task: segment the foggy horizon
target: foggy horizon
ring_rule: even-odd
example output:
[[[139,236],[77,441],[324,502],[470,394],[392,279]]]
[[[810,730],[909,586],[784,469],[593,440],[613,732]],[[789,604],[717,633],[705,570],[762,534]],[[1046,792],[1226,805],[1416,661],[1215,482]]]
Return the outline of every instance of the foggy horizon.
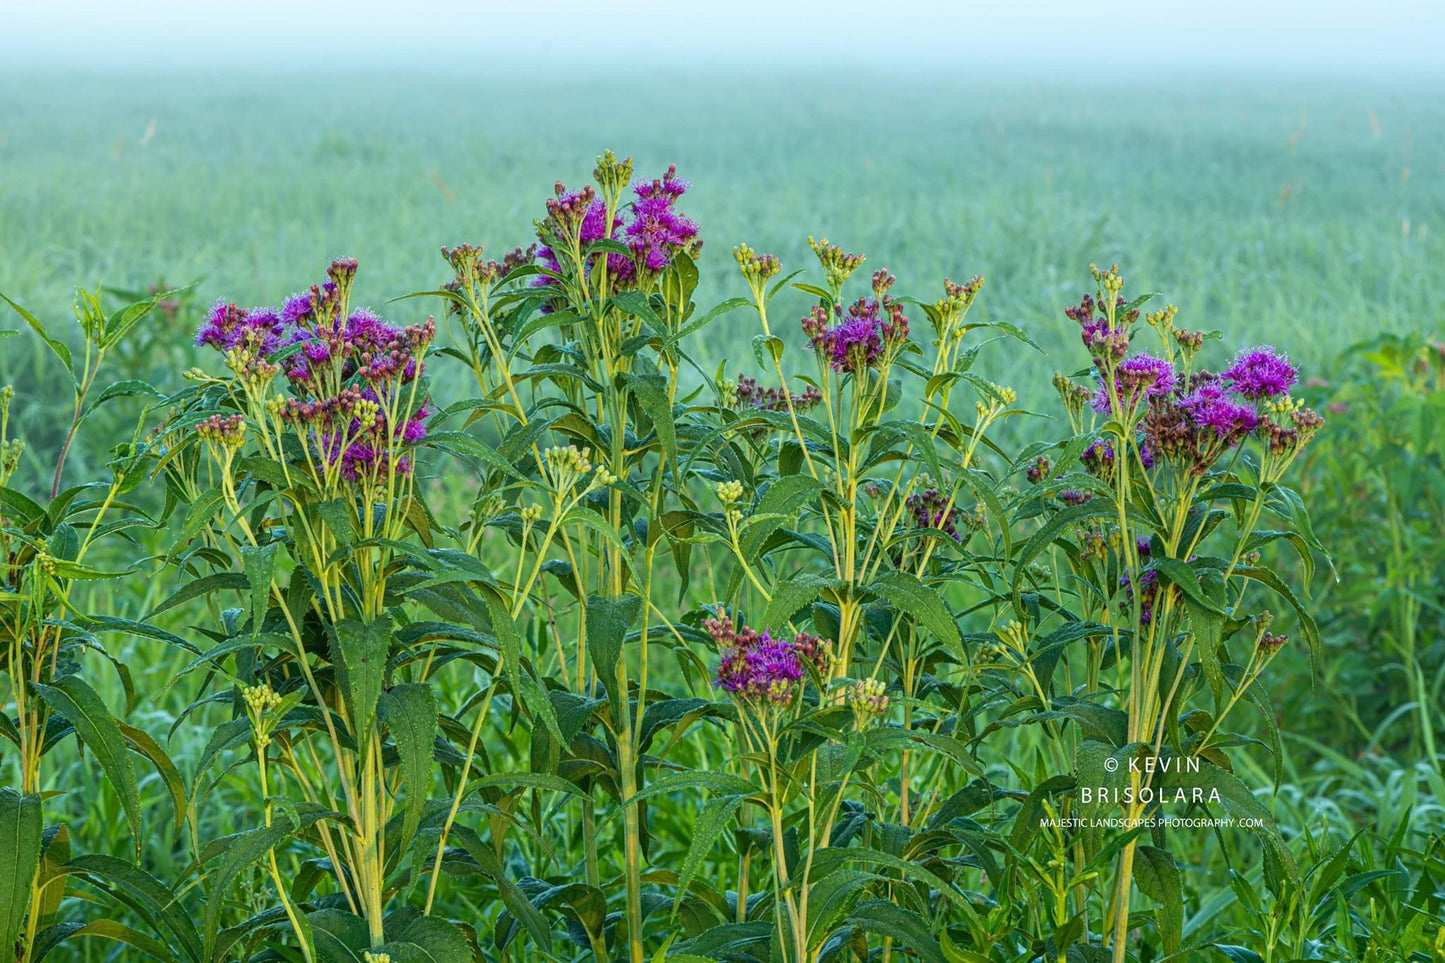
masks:
[[[1171,5],[1128,0],[1098,7],[1043,0],[1000,7],[899,0],[877,13],[876,5],[853,0],[769,4],[761,0],[686,6],[655,0],[615,0],[605,3],[556,0],[527,7],[439,0],[420,10],[392,3],[264,0],[213,7],[168,0],[111,5],[91,0],[10,0],[4,12],[8,68],[108,71],[208,70],[225,74],[254,70],[336,73],[369,70],[484,73],[540,63],[569,74],[756,69],[814,74],[836,69],[899,75],[944,67],[963,73],[1017,71],[1095,82],[1238,70],[1306,78],[1444,76],[1445,6],[1424,0],[1259,4],[1235,0],[1214,4]]]

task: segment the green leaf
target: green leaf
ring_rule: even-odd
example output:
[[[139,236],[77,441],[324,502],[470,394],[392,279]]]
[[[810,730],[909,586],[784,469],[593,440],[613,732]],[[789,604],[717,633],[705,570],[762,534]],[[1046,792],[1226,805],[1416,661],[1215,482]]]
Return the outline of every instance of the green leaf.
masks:
[[[524,676],[522,663],[520,631],[509,609],[508,601],[491,586],[484,586],[482,592],[485,598],[492,630],[501,651],[502,669],[512,690],[514,698],[522,699],[535,718],[540,718],[559,745],[567,745],[570,741],[562,733],[551,702],[529,676]]]
[[[417,916],[396,934],[388,934],[388,941],[370,953],[374,956],[385,953],[393,963],[472,963],[474,956],[468,939],[457,926],[436,916]]]
[[[430,787],[434,745],[438,714],[435,696],[429,684],[398,684],[382,695],[378,707],[379,717],[391,732],[399,756],[401,777],[407,794],[403,823],[401,847],[408,847],[426,807]]]
[[[187,811],[187,804],[184,783],[176,766],[164,749],[147,732],[118,721],[119,728],[131,749],[150,760],[167,789],[171,801],[173,819],[177,839],[182,831]]]
[[[54,685],[32,683],[33,687],[50,708],[74,726],[77,736],[93,753],[120,797],[139,858],[142,839],[142,817],[136,776],[124,735],[100,696],[80,676],[70,675],[55,681]]]
[[[163,961],[171,961],[175,959],[175,954],[169,946],[150,936],[115,920],[109,919],[99,919],[88,922],[65,934],[63,939],[70,940],[85,936],[99,937],[131,948]]]
[[[10,788],[0,788],[0,835],[5,841],[0,857],[0,945],[8,949],[14,945],[29,909],[32,887],[39,861],[43,828],[41,809],[41,798],[38,794],[22,795]]]
[[[228,590],[244,591],[250,589],[250,582],[244,573],[236,572],[219,572],[189,582],[156,606],[145,616],[146,620],[152,619],[158,614],[198,597],[217,591]]]
[[[767,629],[781,629],[802,609],[814,601],[825,587],[836,584],[835,580],[824,579],[809,573],[782,581],[774,588],[772,597],[767,607],[762,624]]]
[[[663,448],[667,463],[675,482],[678,468],[678,454],[675,423],[667,389],[667,381],[661,374],[639,375],[634,374],[627,377],[627,384],[652,422]]]
[[[296,821],[282,807],[278,807],[273,815],[273,824],[244,832],[232,837],[222,851],[217,867],[209,873],[209,898],[205,900],[204,935],[207,958],[212,957],[222,912],[229,906],[228,889],[238,875],[262,858],[299,828]],[[313,823],[320,813],[311,813],[308,821]]]
[[[253,639],[258,635],[267,610],[271,584],[274,577],[277,543],[272,542],[262,546],[243,545],[240,549],[244,572],[250,588],[250,604],[251,634]]]
[[[516,466],[491,446],[464,432],[458,431],[442,431],[429,434],[426,440],[427,446],[450,452],[460,457],[472,457],[499,471],[503,474],[521,481],[525,477],[517,470]]]
[[[124,902],[143,911],[147,916],[161,924],[174,938],[174,944],[188,960],[199,963],[205,956],[201,938],[187,909],[172,891],[148,873],[126,861],[104,854],[89,854],[72,859],[64,869],[71,874],[83,876],[103,884],[110,884]]]
[[[1150,846],[1138,846],[1135,853],[1134,880],[1139,889],[1157,904],[1156,916],[1163,940],[1166,953],[1174,953],[1180,949],[1183,920],[1182,890],[1179,872],[1173,857],[1166,851]]]
[[[955,652],[961,653],[963,649],[962,640],[957,624],[939,592],[927,586],[910,573],[895,570],[868,586],[868,590],[882,598],[931,632],[942,642],[952,647]]]
[[[733,795],[710,798],[698,815],[693,827],[691,840],[679,875],[673,912],[675,916],[681,905],[691,883],[717,839],[727,827],[731,819],[743,800],[742,796]]]
[[[616,601],[592,594],[587,600],[586,615],[587,640],[598,675],[605,687],[616,719],[623,720],[627,711],[628,693],[621,691],[618,671],[626,635],[637,621],[642,609],[642,598],[637,595],[628,595]]]
[[[10,305],[12,309],[22,317],[31,328],[47,345],[65,367],[70,378],[75,392],[80,394],[80,387],[75,375],[72,356],[68,347],[63,343],[50,336],[44,325],[29,312],[4,294],[0,292],[0,298]]]
[[[846,921],[869,933],[889,937],[912,950],[924,963],[947,963],[937,938],[933,936],[926,921],[917,913],[886,900],[870,900],[859,903]]]
[[[1154,560],[1151,566],[1161,577],[1179,588],[1188,600],[1198,607],[1221,616],[1225,615],[1223,608],[1216,602],[1208,597],[1200,584],[1198,573],[1186,562],[1172,558],[1159,558]]]
[[[375,621],[364,623],[354,618],[345,619],[335,624],[335,650],[332,654],[338,673],[338,679],[345,694],[353,731],[359,744],[370,731],[381,691],[390,646],[391,618],[384,614]]]
[[[543,950],[551,950],[551,931],[544,916],[531,904],[515,882],[510,879],[489,846],[470,827],[459,824],[453,827],[452,838],[457,841],[478,865],[482,873],[498,887],[499,895],[507,909],[522,925]]]

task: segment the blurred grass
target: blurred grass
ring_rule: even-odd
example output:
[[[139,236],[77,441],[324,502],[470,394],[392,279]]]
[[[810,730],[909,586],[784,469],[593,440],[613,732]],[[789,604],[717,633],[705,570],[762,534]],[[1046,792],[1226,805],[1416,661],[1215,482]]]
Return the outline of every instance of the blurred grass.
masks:
[[[674,161],[695,186],[686,203],[708,238],[703,301],[732,292],[727,250],[742,240],[803,267],[806,234],[825,235],[899,275],[901,290],[931,298],[943,275],[989,277],[980,312],[1024,325],[1047,347],[1068,330],[1059,311],[1085,287],[1089,262],[1123,262],[1134,290],[1164,291],[1189,326],[1224,329],[1229,344],[1274,339],[1309,362],[1367,333],[1437,323],[1445,312],[1445,291],[1433,280],[1445,247],[1445,87],[1364,88],[1253,78],[1112,85],[1103,75],[1068,81],[809,74],[742,76],[435,75],[368,73],[331,77],[224,72],[208,75],[0,75],[0,249],[0,290],[51,316],[65,309],[72,284],[202,280],[201,296],[271,303],[316,279],[328,258],[345,253],[362,259],[362,299],[378,301],[432,285],[444,276],[437,245],[469,239],[497,252],[526,240],[555,179],[579,184],[604,146],[637,157],[639,173],[651,175]],[[702,352],[714,363],[752,329],[743,317],[712,329]],[[18,377],[9,351],[0,374]]]

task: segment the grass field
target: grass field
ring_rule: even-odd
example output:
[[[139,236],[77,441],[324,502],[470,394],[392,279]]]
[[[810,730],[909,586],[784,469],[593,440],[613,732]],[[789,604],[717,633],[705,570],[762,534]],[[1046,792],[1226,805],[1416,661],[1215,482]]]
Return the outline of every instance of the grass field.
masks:
[[[75,284],[133,289],[197,281],[196,302],[276,303],[318,278],[332,256],[359,258],[358,302],[376,304],[448,280],[438,245],[474,241],[494,255],[529,241],[555,179],[581,185],[603,147],[636,157],[639,174],[661,173],[670,162],[694,185],[681,204],[706,238],[699,305],[744,292],[729,253],[739,241],[781,256],[785,270],[808,266],[807,233],[829,238],[899,276],[898,290],[932,302],[945,278],[987,277],[974,318],[1012,322],[1031,334],[1044,354],[1002,346],[984,356],[985,375],[1043,403],[1055,367],[1078,368],[1077,329],[1061,312],[1091,286],[1088,264],[1120,262],[1133,292],[1161,291],[1188,328],[1221,330],[1227,350],[1268,341],[1286,347],[1307,376],[1335,374],[1345,347],[1383,333],[1439,335],[1445,318],[1445,84],[1352,85],[1259,77],[1185,77],[1111,83],[1102,70],[1076,80],[941,75],[795,74],[599,77],[557,69],[538,81],[512,73],[363,71],[330,77],[244,70],[229,63],[208,74],[0,74],[0,291],[44,318],[65,320]],[[1338,756],[1321,719],[1343,701],[1358,711],[1351,747],[1392,711],[1393,689],[1365,711],[1354,705],[1376,663],[1354,660],[1355,624],[1345,620],[1325,642],[1335,658],[1315,704],[1302,660],[1276,682],[1279,701],[1310,715],[1311,729],[1291,742],[1277,811],[1292,831],[1338,818],[1389,835],[1420,806],[1438,815],[1438,804],[1415,799],[1417,777],[1439,788],[1439,768],[1409,757],[1375,768],[1392,739],[1371,739],[1368,754]],[[17,385],[13,433],[31,444],[23,487],[36,487],[63,434],[67,391],[42,343],[29,335],[0,342],[0,383]],[[142,699],[129,721],[161,737],[195,692],[166,683],[187,660],[141,644],[131,666]],[[53,803],[76,818],[83,849],[120,852],[126,847],[117,800],[102,792]],[[702,364],[752,371],[755,317],[738,311],[692,344]],[[180,315],[130,373],[170,388],[200,356],[184,347],[198,318]],[[1340,520],[1361,492],[1325,448],[1311,466],[1316,512]],[[155,580],[108,598],[105,586],[88,592],[94,607],[137,619],[172,587]],[[202,817],[213,838],[233,830],[225,799],[248,791],[224,783]],[[1347,572],[1342,598],[1374,601],[1374,559]],[[1441,642],[1424,626],[1417,651],[1439,700]],[[149,850],[149,866],[164,880],[182,875],[184,846]],[[189,725],[169,746],[176,759],[195,759],[208,733]],[[96,470],[97,432],[66,469],[77,479]],[[790,293],[777,323],[791,336],[809,301]],[[1193,906],[1196,927],[1229,915],[1219,902]],[[437,308],[410,301],[386,310],[401,321]],[[1271,781],[1258,761],[1244,762],[1252,786]],[[1432,576],[1402,590],[1436,598]],[[160,805],[162,786],[143,781],[148,804]],[[211,725],[223,718],[223,706],[196,716]],[[55,787],[75,780],[58,769]]]
[[[1158,83],[923,76],[898,80],[858,73],[723,77],[414,76],[366,72],[347,77],[229,73],[229,64],[211,75],[99,76],[0,75],[0,291],[51,315],[65,310],[73,283],[200,282],[203,297],[273,302],[306,283],[329,257],[346,252],[363,262],[363,297],[378,301],[430,285],[444,275],[436,246],[468,239],[498,251],[526,241],[555,177],[580,183],[603,146],[636,156],[640,172],[675,164],[695,185],[687,208],[703,225],[711,262],[743,240],[801,267],[800,224],[894,270],[905,288],[930,296],[942,276],[987,275],[982,313],[1023,324],[1044,343],[1065,331],[1060,309],[1083,288],[1089,262],[1121,261],[1137,289],[1163,291],[1192,325],[1226,330],[1229,343],[1279,338],[1308,355],[1373,332],[1436,325],[1445,313],[1445,291],[1433,281],[1445,249],[1445,88],[1380,88],[1259,79],[1164,78]],[[721,356],[730,340],[720,327],[710,349]]]

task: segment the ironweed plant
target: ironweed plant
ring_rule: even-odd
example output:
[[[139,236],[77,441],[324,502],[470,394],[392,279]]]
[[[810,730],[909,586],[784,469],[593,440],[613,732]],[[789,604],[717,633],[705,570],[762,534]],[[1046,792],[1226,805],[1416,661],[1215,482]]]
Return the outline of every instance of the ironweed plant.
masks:
[[[214,361],[164,402],[162,426],[117,469],[115,492],[149,477],[175,515],[172,546],[156,560],[178,584],[143,623],[90,618],[87,631],[126,631],[188,648],[201,692],[175,726],[219,718],[176,803],[188,815],[190,872],[167,882],[123,860],[68,870],[111,890],[145,926],[92,930],[164,959],[345,961],[596,960],[958,961],[1148,959],[1201,950],[1226,934],[1185,934],[1186,869],[1172,852],[1168,816],[1232,815],[1256,835],[1278,911],[1265,960],[1302,933],[1321,896],[1233,763],[1253,745],[1282,757],[1265,683],[1286,642],[1264,605],[1289,606],[1310,649],[1318,647],[1310,610],[1265,558],[1292,545],[1306,570],[1319,549],[1287,473],[1322,421],[1288,395],[1298,373],[1272,348],[1244,352],[1217,374],[1203,367],[1205,336],[1123,297],[1118,271],[1095,271],[1097,290],[1073,310],[1092,366],[1057,382],[1068,414],[1065,434],[1010,453],[997,440],[1005,420],[1031,416],[1012,390],[977,373],[993,340],[1035,351],[1023,330],[969,319],[985,281],[944,282],[934,298],[902,296],[894,277],[831,242],[810,240],[817,266],[785,275],[778,258],[738,245],[739,294],[708,310],[694,303],[704,242],[675,169],[648,180],[608,152],[584,188],[556,187],[536,223],[536,243],[491,261],[473,244],[444,249],[446,282],[392,304],[393,313],[427,298],[442,317],[399,324],[355,303],[357,262],[333,261],[324,280],[272,310],[217,302],[195,339]],[[706,373],[688,350],[690,337],[725,315],[756,316],[752,371]],[[252,800],[235,834],[203,839],[220,790]],[[84,542],[54,571],[14,583],[17,613],[81,564]],[[45,908],[5,901],[23,951],[44,944]],[[20,715],[55,682],[9,674]],[[16,624],[65,639],[63,607]],[[1260,710],[1268,741],[1235,730],[1246,706]],[[782,293],[814,300],[801,320],[779,318]],[[36,508],[36,531],[13,536],[35,553],[49,514]],[[195,615],[185,634],[160,627],[180,611]],[[39,806],[30,782],[12,809]],[[18,642],[9,665],[38,664]],[[1155,354],[1133,349],[1152,330]]]
[[[154,526],[157,520],[128,499],[146,479],[149,443],[140,421],[130,439],[111,446],[107,477],[65,487],[67,457],[81,427],[109,402],[122,397],[160,397],[147,383],[125,380],[97,389],[97,379],[124,339],[173,293],[164,291],[108,314],[101,306],[100,291],[78,290],[74,307],[81,356],[34,315],[7,297],[3,298],[47,346],[71,380],[73,402],[63,442],[47,472],[51,490],[40,502],[9,486],[28,451],[24,440],[9,436],[13,387],[0,388],[0,635],[0,668],[6,679],[0,704],[0,734],[15,748],[14,785],[0,789],[5,870],[0,876],[0,946],[14,949],[16,963],[30,963],[70,936],[105,932],[125,942],[131,934],[127,927],[100,919],[85,923],[57,921],[70,876],[77,876],[103,890],[122,882],[129,866],[125,861],[102,855],[71,857],[69,828],[63,821],[46,825],[46,798],[56,792],[47,781],[47,756],[72,736],[93,755],[119,797],[137,857],[141,853],[144,823],[133,752],[147,758],[171,793],[177,830],[184,819],[185,799],[175,764],[152,736],[115,718],[88,675],[84,653],[95,652],[113,665],[130,706],[136,701],[128,666],[105,649],[99,636],[114,629],[144,628],[87,608],[98,601],[86,586],[124,578],[134,570],[97,567],[92,560],[132,552],[137,530]]]

